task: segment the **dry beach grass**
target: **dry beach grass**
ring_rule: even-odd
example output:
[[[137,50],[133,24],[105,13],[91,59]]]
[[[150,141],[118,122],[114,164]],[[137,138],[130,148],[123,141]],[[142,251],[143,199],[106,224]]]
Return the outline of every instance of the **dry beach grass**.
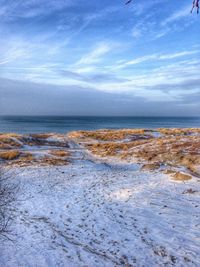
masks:
[[[19,157],[20,156],[20,152],[17,150],[8,150],[10,151],[6,151],[0,152],[0,159],[7,160],[13,160]]]
[[[86,148],[92,154],[101,158],[107,158],[121,160],[128,162],[137,162],[142,164],[142,170],[154,170],[158,169],[162,166],[171,171],[171,175],[177,180],[182,180],[177,178],[181,176],[181,174],[177,176],[175,168],[183,168],[186,172],[199,176],[200,174],[200,129],[166,129],[162,128],[154,131],[142,130],[104,130],[91,132],[83,131],[70,133],[69,136]]]
[[[64,165],[69,163],[69,158],[70,154],[68,150],[68,143],[65,136],[57,134],[52,134],[47,133],[43,134],[32,134],[28,135],[10,134],[0,134],[0,159],[4,165],[14,166],[18,167],[31,166],[59,166]]]
[[[0,134],[0,159],[12,165],[15,164],[20,166],[37,164],[44,165],[59,165],[68,164],[70,156],[69,147],[69,140],[72,140],[88,151],[94,156],[102,159],[111,160],[115,160],[132,163],[140,163],[142,170],[152,171],[161,169],[177,180],[177,168],[180,168],[180,172],[185,172],[189,175],[200,176],[200,129],[188,128],[190,129],[169,129],[161,128],[156,130],[134,129],[111,130],[83,131],[72,132],[67,135],[47,133],[27,135],[11,134]]]

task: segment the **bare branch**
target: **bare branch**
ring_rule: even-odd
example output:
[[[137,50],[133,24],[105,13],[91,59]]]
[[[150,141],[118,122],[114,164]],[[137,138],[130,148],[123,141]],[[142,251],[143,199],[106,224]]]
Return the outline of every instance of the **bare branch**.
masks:
[[[11,238],[9,237],[11,233],[9,230],[11,222],[12,222],[12,217],[10,211],[10,209],[16,199],[16,194],[19,186],[10,181],[10,177],[5,173],[4,174],[2,170],[0,170],[0,237],[1,237],[9,239]]]

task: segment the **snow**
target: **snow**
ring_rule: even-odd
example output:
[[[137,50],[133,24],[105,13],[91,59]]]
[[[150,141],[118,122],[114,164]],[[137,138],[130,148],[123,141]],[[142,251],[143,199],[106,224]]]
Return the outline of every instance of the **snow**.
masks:
[[[35,167],[13,168],[9,170],[14,182],[20,183],[20,189],[18,193],[18,200],[12,209],[13,217],[12,229],[13,233],[13,241],[5,240],[0,243],[0,266],[11,267],[76,266],[89,266],[94,267],[109,266],[200,266],[200,214],[199,210],[200,202],[200,180],[196,178],[186,182],[174,182],[165,174],[158,172],[143,172],[131,165],[115,164],[105,164],[99,161],[95,163],[74,146],[73,151],[74,160],[68,166],[50,167]],[[190,188],[195,193],[187,193]]]

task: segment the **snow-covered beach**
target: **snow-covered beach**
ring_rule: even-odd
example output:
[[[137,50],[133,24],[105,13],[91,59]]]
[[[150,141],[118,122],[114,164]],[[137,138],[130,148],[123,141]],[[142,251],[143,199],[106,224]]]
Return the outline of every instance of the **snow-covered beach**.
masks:
[[[36,162],[31,166],[12,164],[5,167],[12,180],[20,186],[17,195],[17,199],[11,210],[13,218],[11,227],[12,233],[12,241],[6,239],[0,242],[0,266],[6,267],[29,266],[33,267],[38,266],[78,266],[160,266],[200,266],[200,242],[200,179],[196,176],[184,181],[175,181],[168,175],[159,170],[147,171],[142,171],[137,163],[127,163],[118,161],[106,162],[90,155],[84,147],[66,138],[69,144],[65,148],[69,153],[67,164],[56,165],[46,166]],[[55,148],[55,139],[47,139],[54,142],[50,148],[47,143],[43,150],[37,143],[37,147],[32,146],[32,150],[38,156],[44,155],[50,149]],[[18,149],[24,151],[31,148],[26,146]],[[63,139],[56,137],[62,144]]]

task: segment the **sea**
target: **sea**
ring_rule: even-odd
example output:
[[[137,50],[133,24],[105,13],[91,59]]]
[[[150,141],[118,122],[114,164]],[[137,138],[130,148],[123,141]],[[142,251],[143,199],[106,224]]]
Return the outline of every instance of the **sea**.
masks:
[[[77,116],[0,116],[0,133],[40,133],[47,132],[66,133],[71,131],[82,130],[110,129],[133,128],[139,128],[152,129],[164,127],[169,128],[200,128],[200,117],[111,117]]]

